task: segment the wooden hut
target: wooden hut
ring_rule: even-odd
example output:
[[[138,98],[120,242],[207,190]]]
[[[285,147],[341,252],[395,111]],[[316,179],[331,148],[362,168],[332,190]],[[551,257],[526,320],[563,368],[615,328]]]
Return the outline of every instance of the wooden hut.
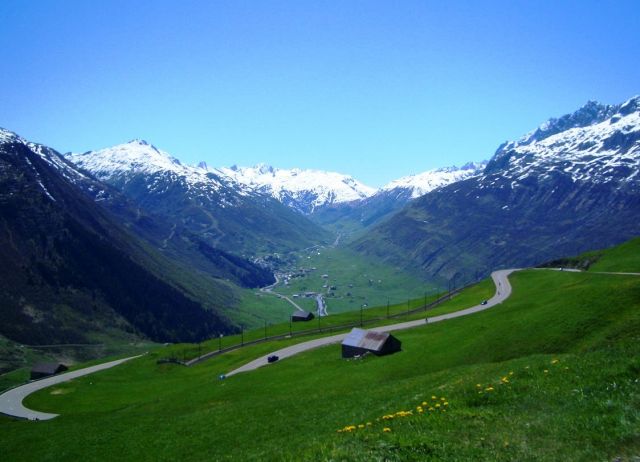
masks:
[[[315,318],[314,317],[313,313],[308,312],[301,310],[296,310],[292,315],[291,317],[293,322],[301,322],[310,321]]]
[[[373,331],[369,331],[357,328],[353,328],[352,330],[342,342],[342,358],[350,358],[362,355],[368,352],[380,356],[394,353],[401,350],[401,342],[396,338],[388,333]]]
[[[30,376],[32,380],[46,377],[54,375],[65,371],[69,368],[63,364],[59,363],[37,363],[32,367]]]

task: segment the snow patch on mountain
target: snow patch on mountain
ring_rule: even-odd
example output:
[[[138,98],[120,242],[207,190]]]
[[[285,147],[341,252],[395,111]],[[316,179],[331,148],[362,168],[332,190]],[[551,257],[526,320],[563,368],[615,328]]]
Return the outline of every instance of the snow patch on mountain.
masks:
[[[266,164],[259,164],[253,167],[237,167],[211,169],[201,162],[203,169],[226,177],[252,191],[270,195],[285,204],[303,213],[311,213],[319,207],[330,204],[349,202],[365,199],[375,193],[376,189],[365,185],[350,176],[338,173],[308,169],[279,169]]]
[[[203,192],[214,192],[220,190],[223,186],[222,181],[216,176],[209,173],[201,168],[185,165],[175,158],[145,141],[136,139],[129,142],[112,147],[80,154],[72,153],[67,155],[67,159],[94,174],[98,179],[109,182],[120,180],[126,183],[137,176],[142,175],[154,178],[147,187],[151,190],[167,187],[166,179],[183,183],[188,190]]]
[[[380,191],[409,190],[411,199],[419,197],[437,188],[481,174],[486,165],[486,162],[470,162],[459,168],[455,166],[435,169],[423,172],[418,174],[406,176],[393,181],[382,187]]]
[[[495,173],[508,178],[521,180],[530,176],[535,176],[543,180],[556,172],[569,175],[573,181],[586,181],[600,183],[618,180],[627,181],[637,177],[640,166],[640,97],[637,96],[618,106],[606,106],[590,103],[576,112],[558,119],[552,119],[536,131],[553,126],[559,121],[564,121],[560,126],[575,125],[576,119],[581,121],[578,125],[550,135],[528,135],[517,141],[507,143],[500,147],[489,163],[486,173]],[[586,106],[592,109],[586,117],[584,111]]]

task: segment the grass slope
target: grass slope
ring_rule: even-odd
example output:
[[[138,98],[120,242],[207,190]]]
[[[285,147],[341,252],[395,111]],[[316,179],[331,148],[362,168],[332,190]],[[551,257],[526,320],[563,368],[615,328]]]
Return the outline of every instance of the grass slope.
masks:
[[[601,251],[601,257],[590,267],[590,271],[601,271],[605,272],[609,271],[632,272],[640,272],[640,238],[636,238],[618,246],[612,248],[605,251]]]
[[[514,296],[500,306],[475,315],[398,333],[404,351],[392,356],[351,361],[340,360],[339,345],[322,348],[222,382],[215,377],[274,347],[265,343],[229,353],[193,368],[154,364],[160,351],[137,361],[40,392],[27,399],[28,406],[63,414],[53,421],[36,423],[0,419],[3,434],[0,449],[11,460],[101,459],[116,457],[126,460],[470,460],[595,460],[639,454],[640,392],[637,379],[640,369],[638,335],[640,324],[640,281],[637,277],[540,271],[527,271],[513,275]],[[403,409],[415,415],[387,420],[375,420]],[[336,431],[354,423],[365,428],[341,433]],[[417,408],[422,402],[427,402],[421,415]]]

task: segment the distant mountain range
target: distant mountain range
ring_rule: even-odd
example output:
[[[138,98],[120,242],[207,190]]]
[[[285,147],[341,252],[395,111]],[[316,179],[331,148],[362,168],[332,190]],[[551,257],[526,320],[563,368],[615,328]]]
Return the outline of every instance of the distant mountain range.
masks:
[[[275,252],[284,252],[330,240],[330,234],[298,213],[267,194],[256,192],[217,172],[205,168],[184,165],[167,153],[144,141],[134,140],[128,143],[105,149],[78,154],[68,154],[66,158],[102,181],[117,189],[143,209],[172,223],[177,235],[187,232],[196,235],[210,246],[248,257]]]
[[[481,174],[437,189],[415,200],[384,222],[374,227],[352,244],[358,251],[384,258],[390,263],[418,268],[428,275],[469,280],[477,273],[483,274],[502,266],[526,266],[587,249],[606,247],[640,234],[640,96],[619,105],[606,105],[590,102],[574,113],[550,120],[520,139],[500,146]]]
[[[503,143],[489,161],[438,169],[398,179],[376,190],[344,174],[302,169],[283,170],[267,166],[219,168],[186,165],[141,139],[102,150],[63,155],[0,128],[0,294],[2,298],[0,334],[14,340],[33,342],[82,342],[103,334],[166,341],[195,340],[236,329],[237,287],[259,287],[275,281],[270,267],[280,254],[333,242],[339,232],[341,245],[432,279],[466,281],[502,266],[532,265],[586,249],[605,247],[640,234],[640,97],[616,106],[590,102],[572,114],[549,120],[519,140]]]

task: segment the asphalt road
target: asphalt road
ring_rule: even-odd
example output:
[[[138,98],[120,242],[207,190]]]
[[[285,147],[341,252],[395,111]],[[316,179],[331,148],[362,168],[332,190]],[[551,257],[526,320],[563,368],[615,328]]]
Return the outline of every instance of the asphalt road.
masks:
[[[502,302],[510,296],[512,289],[508,279],[509,274],[518,270],[516,269],[494,271],[491,276],[496,287],[496,292],[494,296],[488,300],[486,305],[481,304],[459,311],[430,318],[414,320],[396,324],[378,327],[375,328],[376,331],[387,332],[411,328],[423,325],[426,323],[430,324],[467,315],[488,309]],[[320,338],[290,346],[270,353],[256,359],[226,374],[227,377],[243,372],[250,371],[269,364],[267,358],[272,355],[277,355],[281,360],[302,352],[323,346],[337,343],[342,341],[349,333],[344,333],[326,337]]]
[[[22,405],[22,401],[30,394],[47,387],[79,377],[116,366],[124,362],[142,356],[138,355],[101,364],[57,375],[29,383],[9,390],[0,395],[0,413],[19,418],[31,420],[48,420],[57,417],[57,414],[46,413],[30,410]]]

